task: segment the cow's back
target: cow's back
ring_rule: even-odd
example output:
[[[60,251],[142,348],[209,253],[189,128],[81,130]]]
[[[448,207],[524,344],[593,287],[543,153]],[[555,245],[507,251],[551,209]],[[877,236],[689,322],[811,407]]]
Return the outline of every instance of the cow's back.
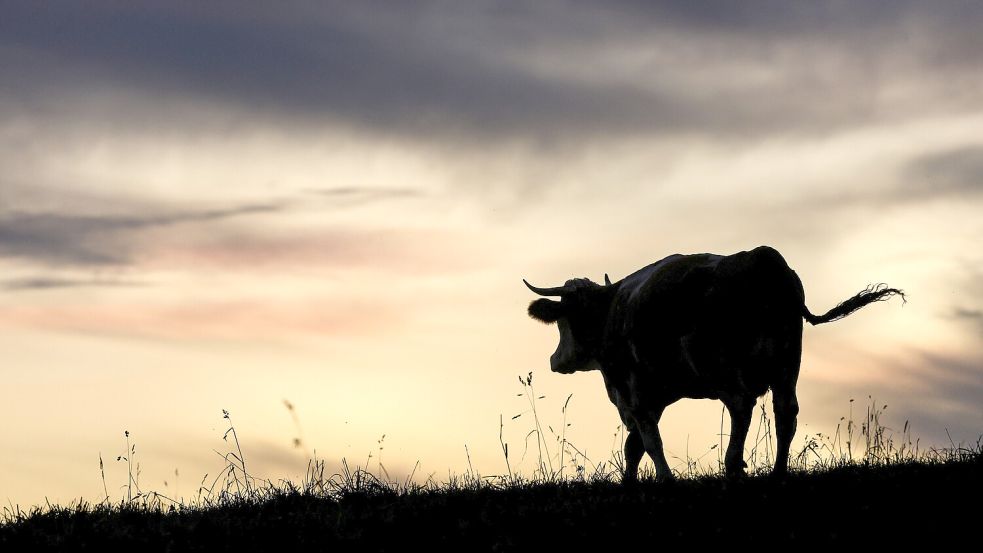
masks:
[[[612,309],[609,330],[610,343],[624,345],[613,358],[623,364],[633,364],[637,371],[657,373],[659,381],[670,388],[679,387],[684,395],[713,395],[713,390],[739,386],[762,394],[777,367],[759,366],[755,359],[771,362],[775,348],[801,348],[801,309],[803,298],[801,283],[778,252],[768,246],[727,256],[708,254],[672,255],[623,279]]]
[[[646,267],[627,277],[620,283],[621,287],[615,299],[615,311],[614,315],[619,336],[628,337],[641,333],[649,335],[654,333],[661,337],[668,337],[686,332],[695,322],[694,316],[703,310],[707,293],[712,290],[715,278],[714,274],[719,264],[726,257],[713,254],[695,254],[685,255],[675,254]]]

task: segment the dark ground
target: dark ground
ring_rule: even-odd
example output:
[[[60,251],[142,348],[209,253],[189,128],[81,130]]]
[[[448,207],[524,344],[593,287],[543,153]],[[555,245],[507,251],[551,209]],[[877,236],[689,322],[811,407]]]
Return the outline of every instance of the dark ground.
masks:
[[[695,548],[722,546],[769,550],[777,546],[798,548],[925,547],[934,550],[956,547],[976,550],[983,541],[983,456],[978,454],[959,462],[842,468],[820,473],[796,474],[780,480],[763,477],[734,480],[707,478],[662,484],[647,481],[628,491],[613,483],[582,484],[541,484],[499,489],[464,489],[437,492],[348,494],[338,501],[295,494],[282,494],[263,502],[170,513],[116,507],[43,512],[0,527],[0,551],[79,550],[113,551],[117,545],[130,551],[321,550],[448,550],[607,550],[636,543],[643,549],[655,550],[667,545]]]

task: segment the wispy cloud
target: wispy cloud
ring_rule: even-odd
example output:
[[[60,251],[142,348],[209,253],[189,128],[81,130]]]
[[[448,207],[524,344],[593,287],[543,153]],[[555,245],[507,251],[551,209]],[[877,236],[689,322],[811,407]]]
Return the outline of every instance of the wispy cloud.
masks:
[[[308,298],[294,301],[275,301],[268,298],[220,301],[207,299],[191,302],[160,305],[149,305],[138,301],[112,304],[95,304],[80,297],[76,302],[54,306],[30,305],[11,306],[5,310],[3,324],[16,327],[41,329],[49,331],[161,339],[265,340],[274,341],[306,336],[337,337],[375,335],[396,330],[408,317],[399,306],[376,300]]]
[[[942,150],[898,155],[888,161],[889,166],[884,175],[874,177],[879,181],[875,186],[858,185],[871,177],[861,174],[849,176],[848,186],[833,182],[829,188],[816,186],[789,200],[789,207],[819,213],[834,209],[866,207],[872,208],[906,206],[914,206],[926,201],[945,200],[960,202],[983,202],[983,147],[975,144],[963,144],[958,146]]]
[[[423,192],[417,189],[393,187],[394,188],[377,188],[355,187],[332,187],[313,189],[309,190],[310,193],[316,194],[332,198],[351,199],[374,199],[397,198],[414,197],[423,195]]]
[[[422,190],[405,187],[393,187],[385,188],[345,186],[343,187],[330,187],[310,189],[307,192],[330,201],[336,206],[351,207],[381,202],[390,200],[419,198],[425,195]]]
[[[152,258],[144,260],[144,269],[206,268],[249,273],[266,272],[283,274],[335,274],[339,271],[354,269],[377,272],[382,275],[400,274],[406,276],[412,275],[461,274],[487,266],[489,258],[480,254],[481,248],[490,243],[484,237],[472,232],[434,229],[361,229],[327,227],[299,233],[256,233],[244,232],[200,238],[193,244],[173,244],[167,247],[157,246]]]
[[[983,319],[983,310],[976,309],[974,310],[962,308],[956,308],[952,314],[957,318],[961,318],[974,320],[977,319]]]
[[[877,363],[886,369],[877,376],[855,372],[851,377],[853,389],[866,393],[876,390],[875,397],[890,404],[892,415],[904,418],[896,420],[898,424],[905,420],[910,421],[914,427],[913,435],[935,444],[947,444],[949,434],[956,440],[974,440],[978,438],[983,419],[983,358],[979,352],[947,352],[916,349],[905,349],[902,354],[876,355]],[[896,399],[904,402],[897,405]]]
[[[952,313],[952,317],[958,320],[966,322],[975,325],[977,330],[983,335],[983,310],[979,309],[969,309],[961,307],[956,307]]]
[[[928,154],[913,160],[906,166],[905,173],[911,188],[927,193],[965,196],[983,193],[983,146],[966,146],[950,150]]]
[[[143,283],[133,281],[99,278],[70,278],[47,276],[38,276],[0,281],[0,287],[10,291],[22,291],[88,287],[126,287],[139,286]]]
[[[943,428],[957,429],[962,437],[971,439],[977,437],[983,417],[983,358],[948,355],[940,353],[924,352],[917,358],[922,364],[915,366],[908,366],[901,369],[905,372],[916,392],[920,394],[921,400],[905,406],[905,409],[915,412],[917,417],[937,425],[936,432]]]
[[[204,223],[239,216],[273,212],[282,209],[279,204],[255,204],[223,209],[125,216],[121,215],[87,215],[62,212],[14,212],[0,215],[0,257],[14,258],[52,265],[92,266],[107,265],[124,265],[130,263],[135,246],[134,236],[144,230],[181,224]]]

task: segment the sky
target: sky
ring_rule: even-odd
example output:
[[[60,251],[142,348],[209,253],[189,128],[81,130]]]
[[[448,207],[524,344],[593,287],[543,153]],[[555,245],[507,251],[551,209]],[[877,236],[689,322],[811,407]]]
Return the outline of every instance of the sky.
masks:
[[[299,478],[312,454],[336,469],[342,460],[402,479],[533,469],[535,452],[520,457],[533,421],[519,376],[533,373],[537,411],[554,449],[557,429],[594,463],[609,460],[620,422],[597,373],[550,374],[557,329],[530,320],[525,309],[533,298],[521,279],[549,287],[574,277],[618,279],[672,253],[732,253],[765,244],[776,247],[802,278],[810,310],[821,313],[873,282],[906,290],[909,301],[873,305],[843,321],[805,330],[797,444],[876,404],[897,433],[907,420],[923,448],[975,441],[983,432],[983,76],[983,7],[976,1],[765,2],[550,1],[517,3],[481,1],[284,2],[266,6],[231,2],[0,2],[0,433],[0,498],[6,505],[121,497],[128,467],[116,458],[132,447],[142,489],[191,498],[205,475],[221,471],[229,412],[251,472],[268,479]],[[716,459],[721,404],[686,399],[669,408],[661,424],[671,466],[685,469],[687,458]],[[511,445],[507,468],[501,442]]]

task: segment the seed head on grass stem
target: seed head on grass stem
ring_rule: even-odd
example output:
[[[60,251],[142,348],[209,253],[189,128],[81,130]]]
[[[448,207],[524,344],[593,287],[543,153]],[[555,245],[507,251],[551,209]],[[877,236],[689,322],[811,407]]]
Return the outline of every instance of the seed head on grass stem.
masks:
[[[552,463],[552,459],[549,451],[549,447],[543,432],[542,427],[536,407],[536,399],[545,399],[545,395],[537,397],[533,385],[533,373],[529,372],[525,378],[519,376],[520,383],[523,387],[523,392],[518,395],[525,396],[529,405],[529,410],[513,417],[513,421],[526,413],[531,413],[534,420],[534,427],[526,436],[526,445],[525,449],[528,449],[528,438],[535,434],[538,453],[538,472],[543,476],[555,474]],[[526,453],[524,449],[523,459]]]
[[[238,455],[232,452],[228,453],[225,457],[229,464],[227,468],[233,477],[237,488],[240,486],[240,481],[236,472],[237,468],[242,474],[241,485],[245,487],[247,495],[251,492],[250,476],[246,468],[246,464],[239,440],[229,412],[222,408],[223,418],[229,421],[229,427],[223,435],[223,440],[227,442],[230,434],[232,435],[233,439]],[[229,455],[238,462],[238,466],[233,462],[229,460]]]
[[[104,490],[104,498],[103,502],[107,504],[109,503],[109,499],[108,489],[106,484],[106,480],[103,459],[100,451],[99,456],[99,466],[103,484]]]
[[[138,479],[139,477],[139,464],[137,464],[136,474],[134,474],[133,460],[135,456],[135,449],[136,445],[129,442],[130,434],[128,430],[124,431],[126,447],[125,453],[117,457],[117,461],[127,461],[127,484],[124,486],[127,490],[127,503],[132,503],[135,498],[133,495],[133,490],[136,489],[137,493],[136,499],[142,495],[139,489]]]

